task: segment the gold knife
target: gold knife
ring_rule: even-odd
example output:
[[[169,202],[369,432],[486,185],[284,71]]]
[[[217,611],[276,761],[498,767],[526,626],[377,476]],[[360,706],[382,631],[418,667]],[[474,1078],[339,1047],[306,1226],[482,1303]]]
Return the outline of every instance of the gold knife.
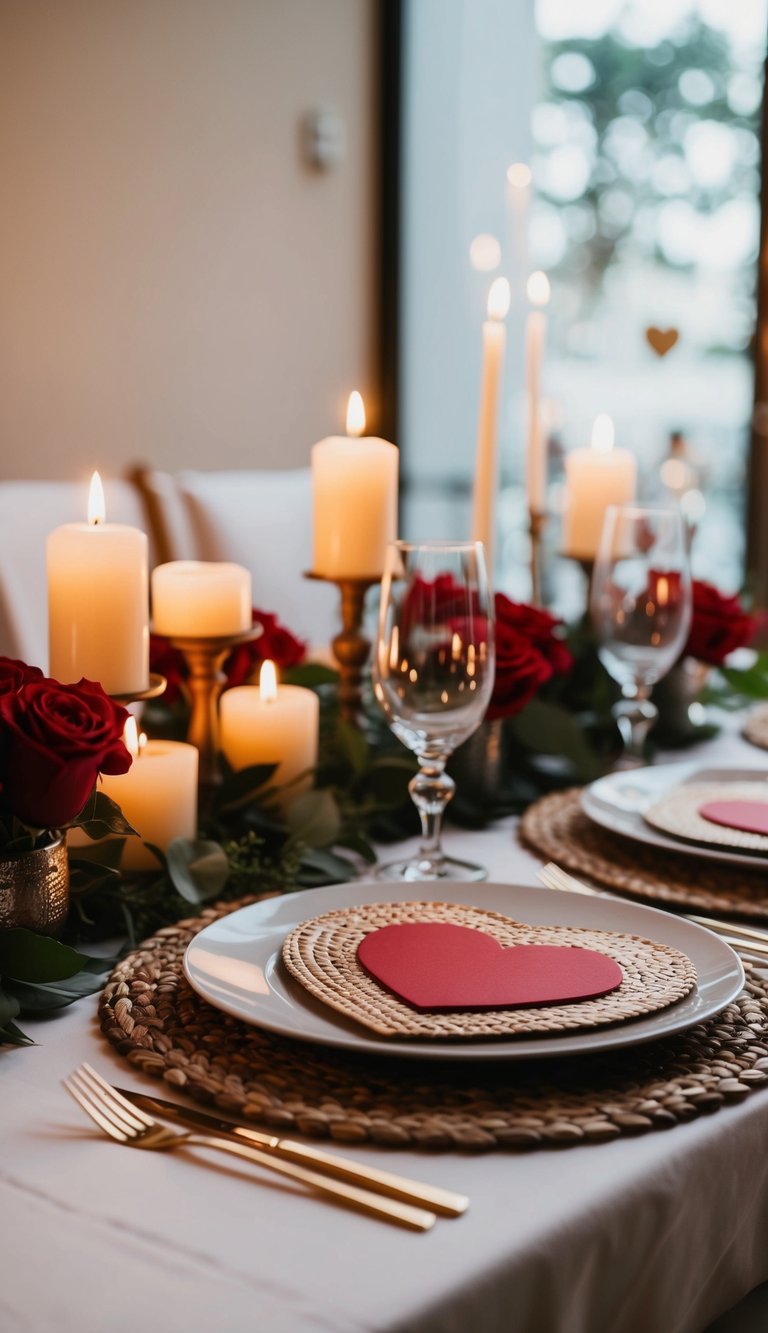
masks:
[[[164,1119],[212,1132],[236,1141],[244,1141],[303,1165],[308,1165],[325,1174],[374,1191],[391,1198],[427,1207],[445,1217],[458,1217],[468,1209],[469,1200],[466,1196],[373,1167],[362,1166],[313,1146],[252,1129],[158,1097],[117,1087],[119,1093],[139,1108]]]

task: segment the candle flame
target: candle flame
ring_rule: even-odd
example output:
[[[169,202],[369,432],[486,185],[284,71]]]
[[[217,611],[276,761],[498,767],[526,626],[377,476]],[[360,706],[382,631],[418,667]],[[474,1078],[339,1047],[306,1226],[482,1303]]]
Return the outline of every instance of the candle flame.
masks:
[[[526,288],[527,297],[530,303],[537,306],[546,306],[549,302],[551,294],[551,288],[548,276],[542,271],[538,270],[531,273],[527,281]]]
[[[532,179],[531,169],[527,164],[519,162],[510,165],[507,170],[507,182],[514,187],[524,189],[530,186]]]
[[[511,297],[510,285],[506,277],[498,277],[493,282],[489,291],[487,311],[489,319],[500,321],[505,318],[509,310]]]
[[[469,250],[470,263],[475,270],[481,272],[490,272],[497,268],[501,260],[501,247],[499,241],[494,235],[487,233],[481,233],[472,240]]]
[[[88,524],[95,526],[105,521],[105,500],[103,487],[99,472],[94,470],[90,484],[88,504]]]
[[[135,759],[139,753],[141,748],[141,738],[146,742],[146,737],[139,738],[136,720],[131,714],[126,721],[123,734],[123,743]]]
[[[614,424],[610,416],[606,414],[600,414],[596,417],[593,427],[591,445],[596,452],[604,454],[610,453],[614,446]]]
[[[262,702],[271,702],[276,700],[278,696],[277,679],[275,665],[273,661],[268,659],[263,662],[261,667],[259,679],[259,688],[260,698]]]
[[[359,391],[355,390],[350,393],[348,402],[346,420],[346,434],[351,437],[361,437],[366,427],[366,418],[364,402],[362,396]]]

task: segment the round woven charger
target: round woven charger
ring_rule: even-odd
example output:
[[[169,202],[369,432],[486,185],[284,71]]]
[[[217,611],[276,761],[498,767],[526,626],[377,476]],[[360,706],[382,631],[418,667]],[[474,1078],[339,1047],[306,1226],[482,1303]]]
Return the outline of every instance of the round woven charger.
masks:
[[[193,992],[183,976],[182,958],[189,941],[203,926],[254,899],[207,909],[201,916],[163,929],[120,963],[100,998],[102,1031],[133,1066],[202,1102],[274,1131],[345,1142],[420,1148],[478,1150],[545,1147],[602,1141],[672,1126],[741,1099],[768,1080],[768,979],[748,965],[745,991],[717,1016],[679,1036],[621,1051],[568,1059],[492,1064],[421,1065],[417,1060],[360,1057],[275,1037],[215,1010]]]
[[[746,721],[742,730],[742,736],[753,744],[763,749],[768,749],[768,705],[761,705],[752,711]]]
[[[384,1036],[463,1040],[579,1030],[631,1019],[665,1008],[690,992],[696,983],[696,971],[689,958],[673,948],[632,935],[578,927],[533,926],[514,921],[500,913],[468,906],[438,902],[374,903],[333,911],[301,923],[284,939],[283,960],[294,978],[317,999],[364,1026]],[[415,1009],[369,976],[358,961],[357,950],[365,935],[390,925],[427,921],[452,924],[491,935],[506,949],[519,945],[546,945],[593,950],[615,959],[624,974],[621,986],[608,994],[579,1002],[477,1011],[422,1012]]]
[[[581,809],[579,788],[547,795],[531,805],[522,817],[519,830],[521,841],[536,853],[578,875],[582,875],[623,894],[646,902],[717,915],[738,916],[768,923],[768,876],[763,869],[750,870],[739,866],[708,861],[703,857],[661,850],[607,831],[588,818]]]

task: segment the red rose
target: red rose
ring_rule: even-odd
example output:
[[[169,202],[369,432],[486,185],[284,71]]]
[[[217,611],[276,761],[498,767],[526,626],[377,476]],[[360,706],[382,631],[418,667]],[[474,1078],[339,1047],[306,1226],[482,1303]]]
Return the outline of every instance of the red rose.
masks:
[[[179,649],[173,647],[168,639],[151,633],[149,653],[150,670],[165,677],[167,683],[162,698],[163,703],[170,705],[183,695],[183,687],[187,672],[186,664],[183,655]]]
[[[541,687],[556,674],[565,674],[572,668],[573,659],[566,645],[556,632],[560,622],[547,612],[528,605],[515,603],[502,594],[495,594],[496,625],[496,661],[494,687],[487,715],[490,720],[519,713],[535,696]]]
[[[748,645],[755,634],[757,623],[755,618],[744,610],[737,595],[726,596],[710,583],[693,580],[693,616],[688,639],[683,655],[691,656],[704,663],[715,666],[722,665],[727,656],[736,649]]]
[[[245,684],[252,678],[258,665],[268,659],[273,661],[278,668],[287,669],[302,662],[306,654],[306,645],[280,623],[275,615],[253,609],[253,623],[262,625],[262,635],[254,641],[237,646],[227,660],[224,667],[227,678],[227,688]]]
[[[552,668],[552,674],[566,674],[573,668],[573,658],[564,640],[557,632],[562,622],[548,612],[536,607],[511,601],[503,594],[497,593],[495,597],[495,610],[497,630],[502,624],[516,630],[530,641],[539,651]]]
[[[43,679],[43,673],[39,668],[30,666],[21,661],[0,656],[0,694],[16,692],[26,681]]]
[[[56,828],[68,825],[85,805],[100,772],[125,773],[133,761],[121,739],[128,711],[111,700],[99,684],[84,679],[69,686],[43,678],[26,681],[17,692],[0,695],[0,737],[2,741],[3,798],[11,813],[33,828]]]

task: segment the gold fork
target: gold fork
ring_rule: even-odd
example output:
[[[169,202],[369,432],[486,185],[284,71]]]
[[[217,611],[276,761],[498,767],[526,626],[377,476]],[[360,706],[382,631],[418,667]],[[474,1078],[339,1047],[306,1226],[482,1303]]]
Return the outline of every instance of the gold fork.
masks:
[[[744,953],[761,958],[768,957],[768,933],[752,927],[700,915],[682,913],[682,917],[715,932],[738,953]],[[587,896],[612,898],[617,901],[622,900],[618,896],[577,879],[551,861],[538,871],[538,877],[546,887]]]
[[[79,1106],[106,1135],[121,1144],[148,1150],[170,1151],[183,1147],[203,1147],[216,1149],[290,1178],[346,1206],[414,1231],[427,1232],[434,1224],[437,1216],[430,1211],[379,1196],[361,1188],[328,1178],[293,1163],[278,1159],[261,1150],[212,1135],[173,1130],[160,1124],[145,1112],[132,1105],[87,1064],[83,1064],[63,1080],[63,1085]]]

